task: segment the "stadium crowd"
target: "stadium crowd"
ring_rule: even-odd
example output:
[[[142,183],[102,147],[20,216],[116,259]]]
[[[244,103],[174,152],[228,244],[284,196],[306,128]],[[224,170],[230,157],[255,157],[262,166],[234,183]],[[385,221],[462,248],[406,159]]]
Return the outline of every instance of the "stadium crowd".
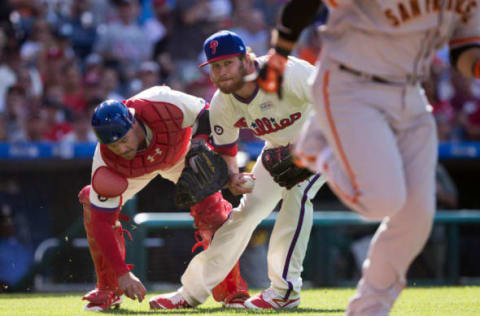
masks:
[[[151,86],[164,84],[176,89],[210,100],[215,90],[206,70],[197,67],[203,62],[202,43],[207,36],[221,29],[230,29],[239,34],[258,56],[266,54],[269,48],[270,32],[275,23],[278,10],[285,0],[9,0],[0,2],[0,142],[44,141],[59,142],[96,142],[90,123],[91,111],[104,99],[125,99]],[[432,76],[424,85],[437,121],[440,141],[480,141],[480,82],[463,78],[450,67],[448,53],[446,49],[438,52],[432,71]],[[321,49],[321,42],[312,26],[303,34],[294,54],[314,64]],[[445,208],[457,208],[456,192],[444,171],[439,170],[439,186],[444,183],[445,190],[454,196],[455,202],[443,200]],[[327,12],[322,11],[317,20],[317,25],[324,21]],[[243,140],[250,139],[253,135],[245,132]],[[10,214],[2,213],[5,221]]]
[[[90,111],[104,98],[124,99],[152,85],[165,84],[173,88],[209,99],[214,91],[206,72],[197,67],[202,61],[201,49],[203,38],[220,29],[231,29],[241,36],[257,55],[267,54],[269,39],[269,29],[274,25],[277,11],[284,1],[280,0],[106,0],[12,0],[2,2],[0,21],[0,141],[95,141],[89,125]],[[437,118],[441,140],[478,140],[480,136],[480,83],[464,79],[451,70],[446,54],[439,52],[432,79],[425,84]],[[313,64],[321,48],[313,27],[303,37],[295,53]],[[323,20],[320,14],[318,24]]]

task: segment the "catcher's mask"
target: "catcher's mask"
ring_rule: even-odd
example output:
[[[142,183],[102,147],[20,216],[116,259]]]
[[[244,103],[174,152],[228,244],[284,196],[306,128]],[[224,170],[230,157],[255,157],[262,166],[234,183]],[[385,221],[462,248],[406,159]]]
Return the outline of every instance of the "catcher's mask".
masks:
[[[106,100],[98,105],[93,112],[91,124],[99,142],[103,144],[110,144],[122,138],[131,128],[134,122],[134,108],[129,108],[121,102],[116,100]]]

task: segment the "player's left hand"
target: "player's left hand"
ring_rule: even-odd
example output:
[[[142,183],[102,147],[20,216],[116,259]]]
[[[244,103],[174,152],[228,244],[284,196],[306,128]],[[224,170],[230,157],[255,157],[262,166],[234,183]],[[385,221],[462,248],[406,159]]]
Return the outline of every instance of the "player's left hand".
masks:
[[[272,48],[269,52],[270,57],[260,70],[256,81],[260,88],[269,93],[276,93],[281,100],[282,97],[282,91],[281,87],[283,80],[283,75],[288,58],[276,52],[276,50]]]
[[[131,272],[127,272],[118,278],[119,288],[124,292],[126,296],[133,300],[138,299],[139,302],[142,302],[146,294],[146,290],[144,286],[140,280]]]

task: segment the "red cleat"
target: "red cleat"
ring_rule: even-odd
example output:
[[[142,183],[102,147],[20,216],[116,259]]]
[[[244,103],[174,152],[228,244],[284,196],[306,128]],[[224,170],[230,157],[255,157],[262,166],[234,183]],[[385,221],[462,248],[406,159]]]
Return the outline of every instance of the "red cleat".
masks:
[[[285,299],[281,296],[274,292],[273,288],[269,288],[247,300],[244,304],[246,308],[251,309],[292,309],[297,308],[300,303],[300,298],[290,299]]]
[[[176,309],[193,308],[184,298],[179,291],[170,293],[158,295],[151,298],[149,302],[151,309]]]
[[[111,308],[111,307],[118,308],[122,302],[124,298],[120,295],[116,295],[115,291],[109,290],[101,290],[97,288],[85,294],[82,299],[88,301],[87,305],[85,305],[83,309],[86,311],[105,311]]]

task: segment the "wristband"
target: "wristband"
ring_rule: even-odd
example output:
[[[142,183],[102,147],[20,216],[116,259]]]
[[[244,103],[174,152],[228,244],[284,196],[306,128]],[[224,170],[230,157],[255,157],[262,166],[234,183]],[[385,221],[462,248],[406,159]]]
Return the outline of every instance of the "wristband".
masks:
[[[276,53],[284,57],[288,58],[289,54],[290,54],[290,50],[288,50],[278,46],[273,47],[275,48]]]
[[[480,59],[478,59],[473,63],[472,68],[472,73],[474,78],[480,79]]]

